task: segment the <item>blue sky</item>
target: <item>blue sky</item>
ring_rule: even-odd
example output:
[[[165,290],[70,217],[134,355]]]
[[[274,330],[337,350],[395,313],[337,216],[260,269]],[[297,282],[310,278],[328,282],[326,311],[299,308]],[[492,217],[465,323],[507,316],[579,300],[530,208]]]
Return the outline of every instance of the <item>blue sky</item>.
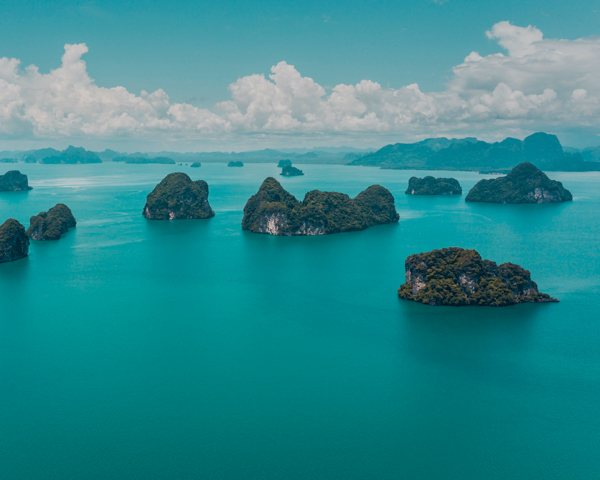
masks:
[[[444,92],[455,77],[453,70],[473,51],[483,57],[507,50],[498,44],[505,38],[485,36],[498,22],[507,21],[516,28],[536,27],[546,39],[574,40],[600,34],[600,1],[533,1],[529,2],[439,1],[418,0],[398,2],[370,1],[269,2],[251,1],[190,2],[126,1],[4,1],[0,22],[0,57],[20,59],[20,76],[27,65],[36,65],[42,75],[60,67],[65,44],[85,44],[89,52],[82,54],[89,78],[99,87],[123,87],[133,95],[160,90],[167,94],[169,105],[181,104],[216,113],[229,124],[210,128],[200,113],[182,115],[177,121],[203,123],[193,133],[164,126],[156,149],[176,140],[192,150],[234,144],[241,147],[270,146],[291,142],[296,146],[354,143],[357,147],[404,139],[410,140],[441,133],[495,138],[507,134],[524,134],[539,127],[554,128],[568,144],[600,144],[596,130],[581,119],[573,122],[567,114],[561,125],[548,124],[548,112],[532,123],[532,110],[543,100],[529,99],[528,113],[487,119],[485,128],[468,126],[454,131],[446,125],[438,130],[430,112],[428,118],[431,128],[426,129],[422,115],[407,126],[365,122],[358,126],[341,120],[320,129],[315,121],[309,107],[286,104],[293,121],[271,122],[245,119],[243,128],[233,119],[230,105],[216,107],[221,102],[233,101],[229,85],[252,74],[269,75],[272,67],[283,61],[324,89],[315,95],[327,98],[336,85],[356,85],[365,79],[395,91],[416,83],[424,93]],[[139,126],[82,129],[37,125],[36,108],[26,99],[5,123],[21,115],[19,126],[0,128],[0,140],[14,145],[30,142],[60,143],[79,138],[92,143],[115,142],[133,147],[158,137],[128,110]],[[537,90],[529,85],[530,91],[520,90],[506,82],[512,91],[539,96],[548,88],[561,94],[554,85],[541,79]],[[380,120],[383,114],[369,107],[354,109],[353,116],[364,120],[371,112]],[[94,122],[77,108],[73,115],[83,115],[80,125]],[[582,85],[587,103],[593,98],[589,85]],[[244,116],[247,101],[235,100]],[[69,115],[62,107],[51,115]],[[579,87],[573,79],[572,92]],[[123,116],[122,110],[109,115]],[[521,125],[514,121],[520,115]]]

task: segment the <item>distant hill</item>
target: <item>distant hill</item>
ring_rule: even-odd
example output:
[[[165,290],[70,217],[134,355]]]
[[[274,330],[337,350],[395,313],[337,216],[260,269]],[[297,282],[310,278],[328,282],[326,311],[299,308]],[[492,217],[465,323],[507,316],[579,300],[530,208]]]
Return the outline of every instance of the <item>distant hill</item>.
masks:
[[[42,158],[38,163],[49,164],[75,164],[98,163],[102,163],[102,161],[98,155],[93,152],[85,150],[84,148],[78,148],[70,146],[58,155],[54,155]]]
[[[565,152],[556,136],[540,132],[529,136],[522,140],[508,137],[501,142],[489,143],[472,138],[458,139],[437,138],[425,140],[417,143],[388,145],[375,152],[352,159],[347,156],[350,165],[362,165],[396,169],[430,169],[491,171],[511,168],[522,162],[529,162],[544,170],[555,171],[600,171],[600,162],[587,161],[581,153]]]

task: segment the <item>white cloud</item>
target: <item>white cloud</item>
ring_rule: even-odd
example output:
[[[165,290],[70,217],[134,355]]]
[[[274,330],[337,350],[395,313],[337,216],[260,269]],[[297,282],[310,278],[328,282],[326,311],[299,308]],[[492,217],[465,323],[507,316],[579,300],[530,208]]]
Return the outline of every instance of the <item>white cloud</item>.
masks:
[[[370,135],[395,134],[411,137],[445,134],[496,134],[528,132],[543,128],[557,130],[582,127],[596,129],[600,122],[600,38],[591,37],[574,40],[544,39],[542,32],[533,26],[520,27],[501,21],[485,34],[507,52],[483,56],[473,51],[454,70],[444,92],[422,93],[417,83],[392,90],[370,80],[364,80],[355,85],[338,84],[328,92],[311,78],[304,77],[292,66],[283,61],[272,67],[269,75],[254,74],[242,77],[230,85],[231,100],[217,104],[212,111],[183,103],[172,103],[164,90],[134,95],[123,87],[103,88],[96,85],[89,75],[82,57],[88,50],[84,44],[66,45],[61,66],[47,74],[40,74],[34,65],[21,70],[17,59],[0,58],[0,134],[5,138],[59,138],[63,137],[165,139],[195,139],[242,136],[247,134],[276,135]]]

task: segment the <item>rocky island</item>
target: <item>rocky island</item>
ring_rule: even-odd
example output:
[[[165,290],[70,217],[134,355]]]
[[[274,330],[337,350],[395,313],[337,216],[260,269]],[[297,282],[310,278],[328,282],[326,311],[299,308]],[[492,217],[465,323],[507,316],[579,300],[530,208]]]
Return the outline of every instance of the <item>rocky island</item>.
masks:
[[[0,176],[0,192],[5,191],[27,191],[33,189],[28,184],[28,177],[16,170],[9,171],[5,174]]]
[[[184,173],[176,172],[166,176],[147,197],[147,201],[142,213],[147,219],[154,220],[195,219],[207,219],[215,215],[208,202],[209,188],[207,183],[202,180],[192,181],[188,175]]]
[[[483,260],[477,251],[452,247],[409,256],[405,261],[406,283],[397,291],[400,298],[430,305],[463,306],[469,305],[490,306],[504,306],[522,303],[557,302],[558,300],[538,291],[537,285],[530,277],[530,272],[515,264],[505,263],[498,266],[494,261]]]
[[[102,163],[102,161],[96,153],[88,151],[83,148],[78,148],[70,146],[58,155],[53,155],[45,157],[40,160],[40,163],[47,164],[79,164],[98,163]]]
[[[43,241],[50,240],[56,240],[60,239],[61,235],[76,226],[76,220],[68,206],[64,204],[57,204],[46,212],[41,212],[37,215],[30,218],[30,226],[26,232],[27,236],[33,240]]]
[[[243,167],[243,162],[241,161],[231,161],[228,163],[228,167]]]
[[[196,161],[197,162],[193,162],[191,165],[192,168],[197,168],[201,167],[201,163]]]
[[[299,169],[290,165],[285,165],[282,169],[282,171],[280,175],[285,176],[300,176],[304,175],[302,171],[302,170]]]
[[[547,175],[531,163],[525,162],[514,167],[508,175],[497,178],[480,180],[469,192],[464,201],[469,202],[479,202],[513,204],[542,203],[558,203],[572,200],[572,194],[558,181],[550,180]]]
[[[279,167],[277,168],[282,168],[286,166],[291,166],[292,164],[291,160],[287,159],[282,159],[284,160],[280,160],[277,166]]]
[[[458,181],[453,178],[435,178],[431,176],[427,176],[423,178],[413,177],[410,178],[408,188],[404,193],[414,195],[462,195],[462,189]]]
[[[29,248],[29,239],[26,234],[25,229],[21,223],[14,219],[7,219],[0,227],[0,263],[11,262],[28,256]]]
[[[268,177],[262,184],[258,192],[249,199],[244,209],[242,229],[257,233],[263,233],[282,236],[309,235],[320,235],[362,230],[371,226],[398,222],[399,216],[395,209],[394,198],[388,190],[378,185],[370,186],[353,199],[345,194],[334,192],[323,192],[316,190],[308,192],[302,202],[286,191],[275,178]]]

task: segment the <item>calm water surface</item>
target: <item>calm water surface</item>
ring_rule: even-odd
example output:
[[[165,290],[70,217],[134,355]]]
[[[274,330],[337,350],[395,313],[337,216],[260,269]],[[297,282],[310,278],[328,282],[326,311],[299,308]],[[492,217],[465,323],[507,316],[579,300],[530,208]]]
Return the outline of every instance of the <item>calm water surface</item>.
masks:
[[[326,237],[279,238],[240,231],[243,206],[265,177],[279,173],[275,165],[255,164],[236,169],[213,163],[194,170],[186,166],[108,164],[68,166],[18,164],[35,190],[0,194],[0,221],[13,216],[27,226],[29,217],[62,201],[70,206],[79,224],[58,242],[33,242],[28,259],[0,265],[0,477],[8,479],[477,479],[600,479],[600,312],[600,173],[551,173],[573,192],[574,202],[561,205],[514,206],[465,204],[464,198],[413,197],[403,194],[412,172],[355,167],[302,165],[305,177],[280,178],[285,188],[300,198],[310,189],[337,190],[353,196],[375,182],[393,191],[401,217],[400,224]],[[486,258],[517,263],[530,270],[541,290],[561,299],[561,303],[497,308],[436,308],[398,300],[396,290],[404,280],[404,259],[410,254],[448,246],[475,248]],[[171,170],[208,180],[214,219],[150,223],[140,215],[147,193]],[[462,172],[432,174],[458,177],[466,193],[481,175]]]

